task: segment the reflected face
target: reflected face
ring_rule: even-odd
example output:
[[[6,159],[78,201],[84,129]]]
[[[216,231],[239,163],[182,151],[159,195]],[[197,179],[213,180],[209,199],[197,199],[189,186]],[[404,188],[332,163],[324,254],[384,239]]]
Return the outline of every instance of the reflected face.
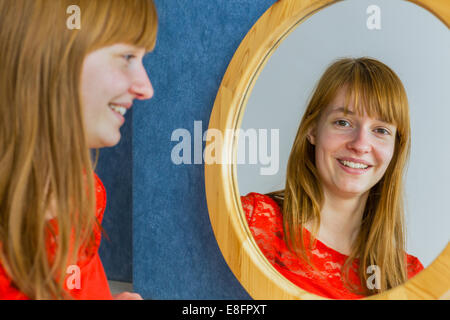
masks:
[[[121,44],[117,44],[102,48],[92,52],[86,56],[83,65],[81,79],[81,89],[84,121],[88,144],[89,148],[98,148],[116,145],[120,141],[121,135],[119,130],[125,120],[124,115],[131,107],[134,99],[150,99],[153,95],[153,88],[142,63],[145,50],[131,45]]]
[[[369,191],[383,176],[392,158],[395,146],[396,126],[368,116],[365,111],[361,117],[356,113],[353,105],[349,105],[347,114],[344,113],[345,95],[345,90],[341,89],[333,100],[322,113],[317,125],[308,135],[309,141],[315,145],[315,155],[316,165],[324,191],[328,191],[337,196],[345,198],[359,196]]]

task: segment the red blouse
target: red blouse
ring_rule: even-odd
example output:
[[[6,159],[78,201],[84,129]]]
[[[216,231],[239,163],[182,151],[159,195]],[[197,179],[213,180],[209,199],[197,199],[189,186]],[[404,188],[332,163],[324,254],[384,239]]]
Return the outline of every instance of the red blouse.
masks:
[[[64,283],[64,289],[70,293],[74,299],[83,300],[111,300],[112,297],[106,275],[103,268],[98,252],[101,239],[101,231],[99,227],[95,225],[94,229],[95,239],[95,245],[80,252],[79,259],[76,265],[79,269],[73,268],[68,268],[66,279]],[[5,300],[21,300],[30,299],[25,295],[16,288],[0,263],[0,299]],[[96,200],[96,215],[99,222],[101,223],[106,205],[106,192],[103,184],[97,175],[94,173],[95,180]],[[54,252],[55,248],[53,241],[47,245],[50,252]],[[56,230],[57,223],[54,219],[49,221]],[[68,287],[67,282],[69,282],[70,290]],[[79,282],[75,281],[78,277]]]
[[[289,250],[284,240],[284,234],[282,220],[282,213],[277,203],[268,196],[256,193],[251,193],[246,196],[241,197],[242,205],[245,212],[248,224],[253,236],[261,251],[273,266],[286,278],[299,287],[311,293],[332,299],[359,299],[365,297],[354,293],[344,286],[341,276],[344,263],[348,257],[334,250],[318,240],[313,245],[311,253],[311,262],[317,267],[316,271],[304,261]],[[423,269],[421,262],[415,257],[407,254],[408,278],[412,277]],[[357,272],[359,261],[355,259],[349,271],[349,281],[361,289],[360,282]],[[308,230],[304,227],[304,235],[305,247],[308,247],[310,234]]]

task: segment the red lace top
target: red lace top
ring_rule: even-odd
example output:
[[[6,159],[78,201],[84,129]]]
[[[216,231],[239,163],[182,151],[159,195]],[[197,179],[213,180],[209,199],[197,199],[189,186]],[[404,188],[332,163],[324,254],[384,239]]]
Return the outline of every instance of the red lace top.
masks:
[[[284,234],[282,220],[282,213],[277,203],[268,196],[256,193],[251,193],[246,196],[241,197],[242,205],[245,212],[248,224],[253,236],[261,251],[272,265],[286,278],[299,287],[311,293],[331,299],[357,299],[365,297],[354,293],[345,286],[341,277],[342,267],[348,256],[338,252],[316,239],[311,252],[311,262],[317,267],[316,271],[303,260],[289,250],[284,240]],[[415,257],[407,254],[408,278],[412,277],[423,269],[421,262]],[[357,272],[359,261],[355,258],[349,271],[349,281],[361,289],[360,282]],[[310,232],[304,227],[304,240],[306,249],[309,244]]]
[[[95,245],[80,251],[79,259],[76,265],[79,269],[78,270],[71,268],[67,270],[67,275],[64,284],[65,290],[69,292],[74,299],[83,300],[111,300],[112,297],[107,280],[98,252],[101,239],[101,231],[99,227],[95,225],[94,229],[95,239]],[[16,288],[0,263],[0,299],[5,300],[23,300],[30,299]],[[94,173],[95,180],[96,200],[96,216],[100,223],[101,223],[106,205],[106,192],[103,184],[97,175]],[[53,240],[47,246],[50,253],[55,251],[55,244]],[[49,220],[53,227],[57,230],[57,224],[56,220]]]

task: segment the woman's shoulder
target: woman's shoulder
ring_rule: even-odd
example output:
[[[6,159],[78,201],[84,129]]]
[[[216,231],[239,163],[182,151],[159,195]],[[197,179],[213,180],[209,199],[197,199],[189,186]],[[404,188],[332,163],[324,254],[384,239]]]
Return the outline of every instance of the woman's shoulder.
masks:
[[[253,203],[251,204],[258,205],[263,204],[271,206],[278,209],[279,211],[279,207],[275,200],[269,196],[268,195],[254,192],[251,192],[244,196],[241,196],[241,201],[248,203]]]
[[[96,197],[96,215],[97,219],[101,222],[103,218],[103,216],[106,206],[107,199],[106,194],[106,190],[101,180],[95,172],[94,173],[94,185]]]
[[[106,190],[101,180],[97,174],[93,171],[94,179],[94,187],[96,199],[96,210],[95,214],[98,224],[94,224],[93,229],[95,241],[90,247],[86,247],[84,251],[80,249],[79,264],[86,264],[90,262],[94,254],[97,253],[98,249],[100,246],[102,235],[102,229],[101,225],[106,207]]]
[[[241,196],[241,201],[243,209],[247,213],[251,216],[254,214],[259,214],[264,213],[270,216],[277,216],[281,214],[281,210],[277,203],[268,195],[252,192],[244,196]]]
[[[413,277],[425,268],[423,266],[419,259],[415,256],[407,253],[407,263],[408,279]]]
[[[0,300],[7,300],[28,299],[28,297],[18,290],[13,284],[10,277],[8,275],[1,262],[0,263]],[[101,180],[94,171],[94,183],[96,198],[96,216],[100,223],[102,220],[106,205],[106,190]],[[96,242],[94,246],[88,249],[86,253],[81,252],[77,264],[81,267],[87,266],[91,268],[93,265],[89,263],[93,257],[93,254],[97,253],[98,248],[101,240],[101,231],[98,226],[94,226],[95,238]],[[50,222],[54,228],[54,230],[57,230],[57,221],[51,218]],[[55,250],[50,242],[49,247],[50,252],[51,251]]]
[[[282,213],[280,208],[276,202],[270,197],[266,195],[258,193],[253,192],[241,197],[242,206],[246,216],[246,219],[250,227],[257,227],[259,231],[265,230],[269,230],[273,231],[282,229]]]
[[[273,262],[284,245],[283,238],[283,224],[281,211],[277,203],[269,196],[254,192],[241,197],[243,209],[245,213],[248,226],[256,242],[263,253],[269,261]]]

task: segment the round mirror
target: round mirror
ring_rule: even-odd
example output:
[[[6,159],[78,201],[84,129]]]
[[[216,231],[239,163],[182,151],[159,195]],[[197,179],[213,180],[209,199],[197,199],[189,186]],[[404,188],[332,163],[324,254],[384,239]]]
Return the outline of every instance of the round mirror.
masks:
[[[426,268],[404,284],[370,298],[441,298],[450,289],[448,264],[449,260],[448,234],[449,216],[446,209],[445,196],[450,190],[450,168],[446,165],[450,160],[450,148],[446,147],[446,119],[448,114],[450,76],[444,71],[450,68],[450,40],[448,29],[450,19],[442,2],[420,1],[411,2],[401,1],[296,1],[282,0],[273,5],[254,26],[241,44],[232,60],[219,90],[209,125],[205,155],[206,192],[212,225],[221,250],[232,271],[254,299],[271,299],[348,298],[353,296],[330,295],[309,284],[304,284],[288,272],[282,272],[287,261],[280,261],[279,250],[276,262],[269,250],[265,250],[266,243],[255,235],[262,232],[261,226],[249,226],[248,203],[253,211],[254,198],[262,200],[260,207],[277,206],[280,215],[283,207],[270,192],[285,189],[288,160],[299,125],[319,79],[331,62],[343,57],[371,57],[385,64],[395,72],[404,86],[409,102],[411,134],[411,150],[405,182],[406,251]],[[320,254],[347,256],[325,241],[321,242],[319,233]],[[328,260],[325,268],[334,272],[335,260]],[[207,161],[207,151],[215,150],[214,161]],[[360,118],[361,127],[367,123]]]

